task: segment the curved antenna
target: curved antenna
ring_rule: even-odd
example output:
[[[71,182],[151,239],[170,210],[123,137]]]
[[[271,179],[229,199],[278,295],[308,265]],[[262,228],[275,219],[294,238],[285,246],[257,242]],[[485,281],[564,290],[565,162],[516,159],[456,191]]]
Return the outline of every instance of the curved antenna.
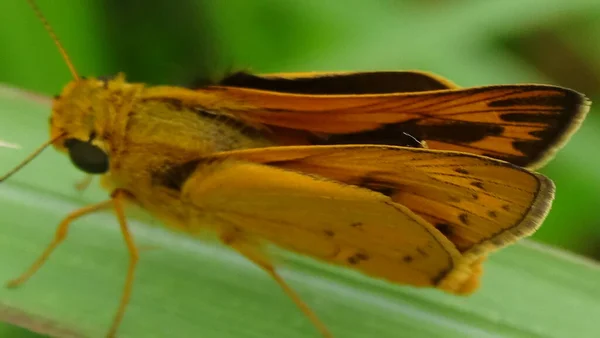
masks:
[[[40,20],[53,41],[57,47],[63,59],[67,65],[73,77],[77,82],[80,78],[69,56],[48,21],[43,14],[37,5],[34,0],[26,0],[32,8],[36,15]]]
[[[42,144],[40,147],[33,152],[19,164],[7,173],[0,178],[0,183],[1,183],[17,172],[31,161],[36,157],[44,150],[53,143],[61,138],[65,136],[64,133],[58,135]]]

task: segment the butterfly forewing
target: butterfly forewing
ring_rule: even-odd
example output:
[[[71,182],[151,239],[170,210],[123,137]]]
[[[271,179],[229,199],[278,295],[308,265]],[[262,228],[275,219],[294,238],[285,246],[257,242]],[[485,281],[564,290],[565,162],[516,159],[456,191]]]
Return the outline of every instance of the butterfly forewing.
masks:
[[[417,71],[382,71],[378,72],[338,72],[322,73],[318,72],[310,73],[279,73],[260,75],[255,75],[243,72],[234,73],[224,78],[218,85],[224,86],[263,90],[284,93],[323,95],[331,95],[348,94],[352,95],[369,94],[385,94],[405,92],[417,92],[458,88],[455,84],[448,80],[430,73]]]
[[[433,149],[460,151],[493,157],[526,167],[536,168],[548,161],[578,127],[589,109],[589,102],[583,95],[565,88],[542,85],[511,85],[469,88],[461,89],[443,79],[424,73],[383,72],[380,76],[388,80],[370,92],[361,85],[361,81],[372,81],[379,73],[358,76],[355,72],[331,77],[312,75],[302,76],[293,74],[289,79],[282,77],[255,77],[261,80],[231,80],[231,86],[214,86],[201,89],[220,102],[231,102],[219,105],[220,111],[253,125],[271,126],[276,138],[291,130],[304,132],[287,145],[300,144],[329,145],[358,144],[407,145],[406,134],[426,143]],[[417,82],[413,85],[392,85],[394,79],[408,79],[409,77],[430,78],[429,82]],[[205,102],[199,102],[200,109],[212,110]],[[343,87],[345,76],[349,86]]]

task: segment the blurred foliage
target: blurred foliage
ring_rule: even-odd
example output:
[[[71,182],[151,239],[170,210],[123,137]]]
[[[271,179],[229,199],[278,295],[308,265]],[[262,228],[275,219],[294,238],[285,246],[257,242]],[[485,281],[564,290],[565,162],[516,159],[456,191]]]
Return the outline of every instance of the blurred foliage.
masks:
[[[40,6],[68,51],[78,71],[84,75],[105,75],[124,71],[132,81],[183,85],[199,78],[217,78],[232,70],[247,69],[255,72],[414,69],[427,70],[442,75],[463,86],[533,82],[563,85],[583,92],[593,100],[600,98],[600,20],[600,2],[596,0],[514,0],[492,1],[468,0],[314,0],[292,1],[270,0],[182,0],[169,2],[157,0],[38,0]],[[598,258],[600,254],[600,221],[596,213],[600,191],[600,158],[595,155],[595,148],[600,142],[600,118],[594,105],[586,122],[565,149],[543,171],[557,183],[557,197],[552,211],[544,225],[533,238]],[[51,41],[25,0],[5,0],[0,3],[0,46],[0,81],[47,94],[56,94],[71,77]]]

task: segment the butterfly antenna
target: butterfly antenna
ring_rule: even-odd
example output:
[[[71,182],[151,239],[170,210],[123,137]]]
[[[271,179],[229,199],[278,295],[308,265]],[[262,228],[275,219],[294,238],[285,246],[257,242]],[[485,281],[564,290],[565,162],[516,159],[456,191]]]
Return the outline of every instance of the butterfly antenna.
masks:
[[[1,183],[10,177],[21,169],[36,157],[44,150],[50,145],[56,141],[64,136],[64,134],[59,134],[59,135],[47,141],[38,148],[19,164],[7,173],[0,178],[0,183]]]
[[[63,59],[67,65],[72,75],[75,80],[79,80],[80,78],[69,56],[48,21],[43,14],[40,9],[37,5],[34,0],[27,0],[27,1],[33,10],[44,26],[46,30],[57,47]]]

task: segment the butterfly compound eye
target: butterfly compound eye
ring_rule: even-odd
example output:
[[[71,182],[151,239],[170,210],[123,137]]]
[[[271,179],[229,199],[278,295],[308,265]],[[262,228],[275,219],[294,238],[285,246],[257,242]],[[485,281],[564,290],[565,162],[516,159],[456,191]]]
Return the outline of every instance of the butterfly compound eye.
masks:
[[[109,168],[109,160],[108,156],[104,151],[93,144],[76,139],[66,139],[64,145],[68,150],[71,161],[76,167],[85,172],[91,174],[101,174],[107,172]]]

